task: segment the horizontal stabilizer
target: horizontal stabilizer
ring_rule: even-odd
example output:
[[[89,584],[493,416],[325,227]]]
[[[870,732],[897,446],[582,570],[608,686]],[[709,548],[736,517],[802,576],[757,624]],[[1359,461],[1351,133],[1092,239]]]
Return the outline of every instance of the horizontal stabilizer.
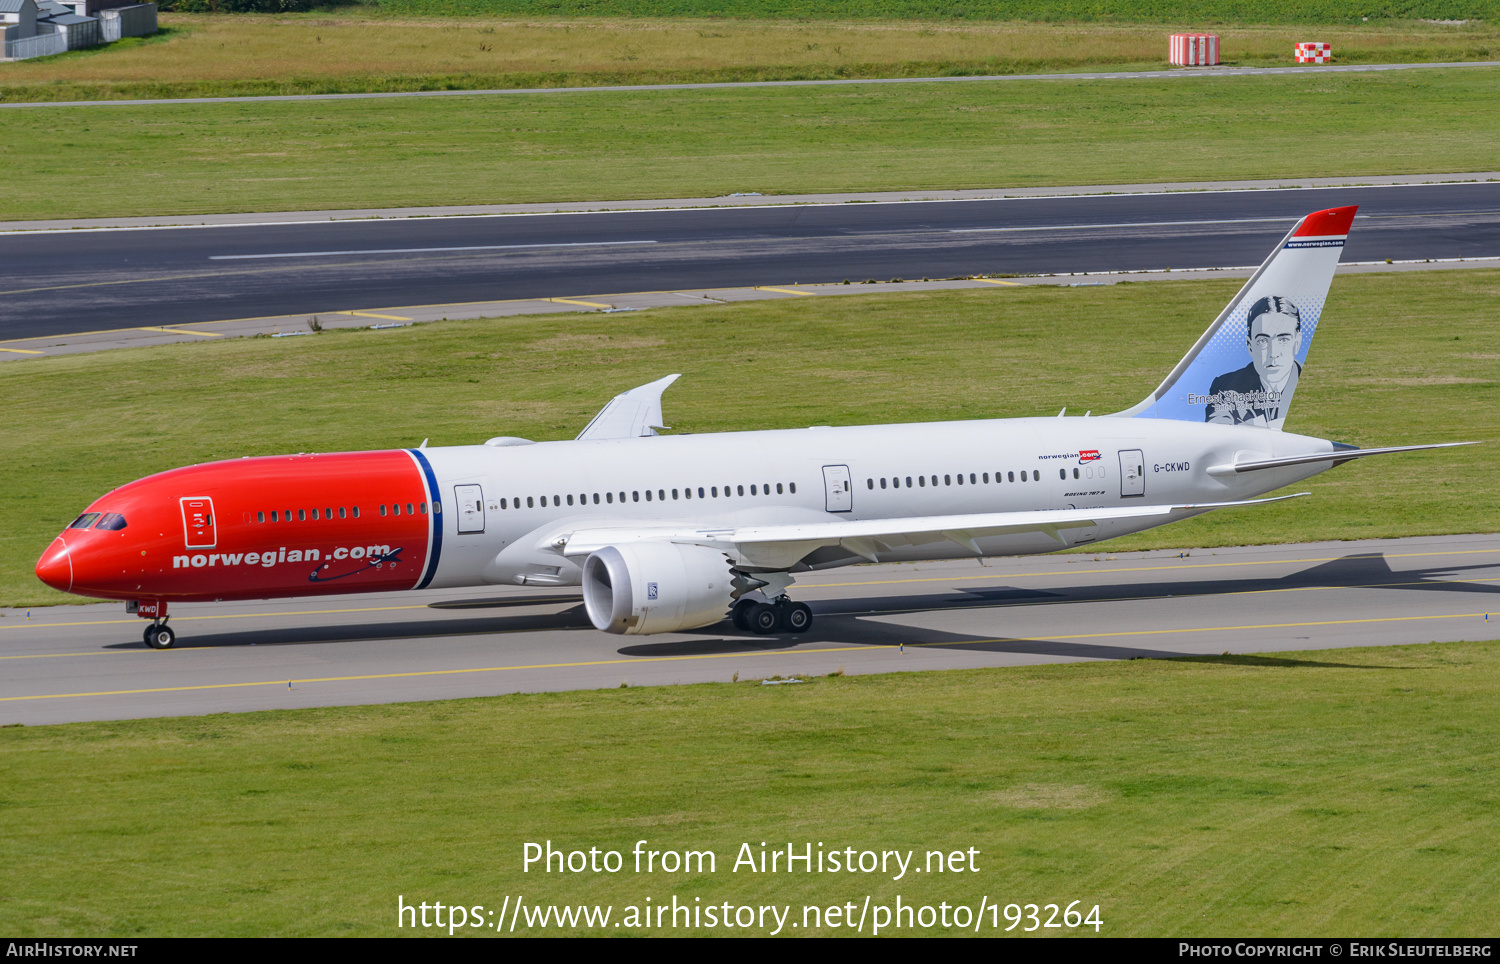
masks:
[[[577,437],[577,440],[601,440],[654,436],[658,428],[664,428],[661,401],[663,393],[681,374],[673,374],[617,395],[602,409]]]
[[[1330,462],[1335,466],[1344,462],[1368,456],[1479,444],[1478,442],[1454,442],[1404,446],[1398,446],[1367,449],[1345,448],[1321,454],[1260,460],[1238,463],[1226,463],[1209,467],[1206,472],[1211,476],[1220,478],[1250,472],[1289,466]]]

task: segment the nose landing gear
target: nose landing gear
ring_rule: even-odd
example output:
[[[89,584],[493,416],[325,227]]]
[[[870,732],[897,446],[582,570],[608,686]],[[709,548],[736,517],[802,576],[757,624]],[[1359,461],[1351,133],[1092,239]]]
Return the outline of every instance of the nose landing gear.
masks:
[[[149,647],[154,649],[163,650],[172,648],[175,643],[175,632],[166,623],[165,618],[159,622],[155,622],[146,628],[143,635],[145,644]]]
[[[166,600],[131,600],[126,602],[126,612],[153,620],[143,633],[143,640],[148,647],[161,650],[172,648],[175,643],[175,632],[167,626],[168,617]]]

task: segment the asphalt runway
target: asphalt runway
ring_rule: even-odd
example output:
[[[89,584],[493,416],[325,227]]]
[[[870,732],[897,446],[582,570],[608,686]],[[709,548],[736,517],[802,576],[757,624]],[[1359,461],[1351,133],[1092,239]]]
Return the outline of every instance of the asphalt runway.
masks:
[[[1359,203],[1361,210],[1344,253],[1345,262],[1500,257],[1500,182],[1397,186],[1016,198],[959,201],[742,207],[511,216],[446,217],[133,230],[55,231],[0,236],[0,261],[8,269],[0,288],[0,339],[322,312],[335,313],[397,305],[439,305],[590,294],[999,274],[1042,274],[1258,265],[1297,217],[1320,208]]]
[[[816,625],[806,636],[754,637],[724,624],[693,632],[638,638],[605,635],[589,626],[576,590],[490,588],[173,607],[178,649],[153,652],[139,640],[144,621],[124,615],[121,603],[0,612],[0,724],[35,724],[472,697],[508,693],[758,679],[844,671],[851,674],[1193,655],[1241,654],[1500,638],[1500,534],[1163,552],[1074,554],[911,565],[859,566],[800,577],[791,594],[814,608]],[[1271,669],[1283,664],[1275,656],[1247,655],[1242,661]]]

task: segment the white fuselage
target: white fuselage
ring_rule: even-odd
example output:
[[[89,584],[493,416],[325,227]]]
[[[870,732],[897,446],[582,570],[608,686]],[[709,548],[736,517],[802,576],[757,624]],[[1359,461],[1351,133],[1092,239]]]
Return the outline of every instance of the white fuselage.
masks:
[[[672,523],[707,528],[1073,508],[1079,509],[1229,501],[1254,497],[1324,471],[1330,463],[1294,466],[1225,477],[1208,475],[1209,466],[1334,451],[1329,441],[1264,429],[1141,418],[1057,417],[824,428],[426,449],[444,507],[441,557],[431,587],[495,584],[574,585],[580,580],[579,561],[566,558],[550,541],[571,529]],[[1031,531],[977,539],[984,555],[1032,554],[1108,539],[1164,523],[1158,518],[1107,521],[1055,535]],[[973,551],[948,539],[879,550],[879,562],[973,556]],[[870,558],[830,548],[800,563],[794,570],[852,564]],[[481,512],[459,512],[461,501],[477,497]]]

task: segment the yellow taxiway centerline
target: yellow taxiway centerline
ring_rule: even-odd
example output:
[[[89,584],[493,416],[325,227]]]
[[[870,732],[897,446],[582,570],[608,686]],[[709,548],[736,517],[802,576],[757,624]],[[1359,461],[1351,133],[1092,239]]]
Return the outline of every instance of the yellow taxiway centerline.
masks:
[[[415,320],[410,318],[364,311],[351,310],[346,312],[339,312],[352,316],[376,318],[386,320],[409,322]]]
[[[176,692],[319,683],[346,682],[535,670],[761,656],[839,653],[892,649],[894,644],[882,644],[786,650],[613,659],[565,663],[533,664],[347,676],[192,685],[124,690],[0,697],[0,702]],[[1024,641],[1057,641],[1293,628],[1479,617],[1487,613],[1464,613],[1228,626],[1198,627],[1025,637]],[[914,647],[957,647],[1018,641],[1016,637],[910,644]],[[1183,657],[1198,655],[1183,653]]]
[[[155,333],[176,333],[203,336],[206,337],[223,337],[223,333],[212,333],[160,326],[155,327],[138,327],[133,330],[145,331]]]
[[[587,301],[557,297],[536,300],[545,300],[550,302],[584,306],[606,309],[614,307],[613,305]]]
[[[768,291],[772,292],[802,296],[814,296],[815,292],[804,291],[786,288],[766,286],[756,286],[754,290]]]

